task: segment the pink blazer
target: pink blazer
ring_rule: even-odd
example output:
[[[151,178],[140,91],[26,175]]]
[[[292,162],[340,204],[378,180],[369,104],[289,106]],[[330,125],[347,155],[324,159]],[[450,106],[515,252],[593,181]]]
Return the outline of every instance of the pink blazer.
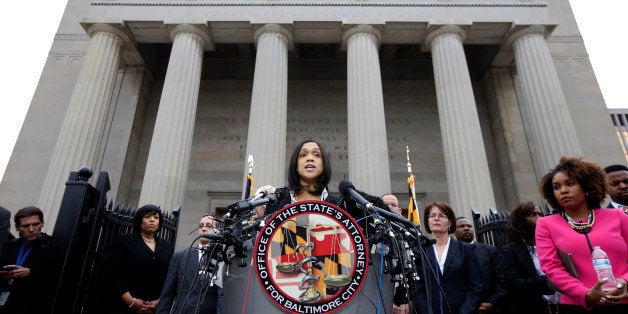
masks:
[[[574,231],[560,214],[555,214],[538,219],[536,229],[536,238],[537,252],[543,272],[547,275],[549,280],[561,290],[561,303],[566,304],[580,305],[586,308],[591,308],[586,304],[585,297],[586,292],[597,283],[597,276],[593,267],[590,249],[584,235]],[[600,246],[608,255],[616,278],[623,278],[628,280],[628,215],[619,210],[613,209],[594,209],[595,221],[592,229],[588,234],[592,246]],[[557,248],[563,251],[573,253],[572,258],[580,280],[575,279],[563,267],[557,252]],[[622,303],[628,303],[627,299]]]

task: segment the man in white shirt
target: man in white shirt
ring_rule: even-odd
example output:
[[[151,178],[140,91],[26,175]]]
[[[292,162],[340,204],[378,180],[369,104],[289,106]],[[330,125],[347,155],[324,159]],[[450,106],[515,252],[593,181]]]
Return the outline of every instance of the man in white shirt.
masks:
[[[401,215],[402,213],[402,209],[399,205],[398,199],[395,195],[391,194],[384,194],[381,198],[384,203],[394,212]],[[393,304],[393,314],[406,314],[410,313],[410,306],[407,300],[403,303],[396,301],[402,304]],[[400,289],[398,282],[395,289],[395,293],[399,298],[404,299],[399,295],[406,293],[406,289]]]
[[[212,246],[209,239],[201,237],[198,246],[174,253],[169,266],[168,272],[156,311],[161,314],[172,313],[217,313],[218,301],[218,287],[212,275],[208,271],[205,253],[212,250]],[[215,233],[215,221],[210,215],[204,215],[199,222],[198,235],[203,235]],[[214,264],[217,273],[218,266]]]

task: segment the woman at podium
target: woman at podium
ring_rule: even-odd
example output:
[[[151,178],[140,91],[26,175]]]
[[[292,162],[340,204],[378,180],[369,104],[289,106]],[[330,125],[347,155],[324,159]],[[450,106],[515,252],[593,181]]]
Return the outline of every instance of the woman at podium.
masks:
[[[286,188],[288,193],[281,193],[282,197],[275,204],[266,206],[265,216],[271,214],[287,205],[298,201],[313,200],[322,201],[338,205],[339,199],[328,193],[327,186],[330,181],[332,172],[330,162],[327,154],[322,145],[316,141],[310,140],[305,140],[297,145],[291,155],[288,172],[288,185]],[[274,188],[269,186],[261,188],[270,193],[274,192]]]

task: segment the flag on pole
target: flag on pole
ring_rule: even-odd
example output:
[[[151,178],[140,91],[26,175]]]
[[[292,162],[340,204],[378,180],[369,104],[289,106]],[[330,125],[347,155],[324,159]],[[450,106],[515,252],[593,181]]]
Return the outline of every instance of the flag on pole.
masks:
[[[408,215],[407,219],[411,221],[416,225],[420,225],[420,223],[418,211],[415,200],[416,196],[415,195],[414,186],[415,178],[413,174],[410,174],[409,178],[407,179],[409,190],[409,196]]]
[[[246,179],[246,185],[244,193],[244,199],[248,199],[253,193],[253,188],[254,180],[252,176],[253,169],[254,163],[253,159],[253,155],[248,155],[248,173]]]
[[[409,148],[407,145],[406,149],[407,155],[407,167],[409,175],[407,180],[409,191],[409,197],[408,214],[407,219],[411,221],[416,225],[420,225],[419,215],[418,210],[416,203],[415,184],[414,186],[415,181],[415,177],[412,172],[410,160],[409,155]]]

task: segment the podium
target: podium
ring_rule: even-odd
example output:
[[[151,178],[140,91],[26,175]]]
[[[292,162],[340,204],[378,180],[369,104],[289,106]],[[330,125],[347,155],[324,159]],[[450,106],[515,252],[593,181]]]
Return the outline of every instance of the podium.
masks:
[[[370,249],[362,229],[354,219],[338,206],[320,201],[305,201],[288,205],[275,213],[265,222],[254,241],[245,244],[247,267],[239,267],[235,261],[230,265],[226,265],[223,280],[224,297],[223,306],[225,313],[272,313],[283,312],[306,313],[375,313],[379,307],[385,312],[391,311],[394,292],[394,287],[390,280],[390,276],[381,272],[381,254]]]

